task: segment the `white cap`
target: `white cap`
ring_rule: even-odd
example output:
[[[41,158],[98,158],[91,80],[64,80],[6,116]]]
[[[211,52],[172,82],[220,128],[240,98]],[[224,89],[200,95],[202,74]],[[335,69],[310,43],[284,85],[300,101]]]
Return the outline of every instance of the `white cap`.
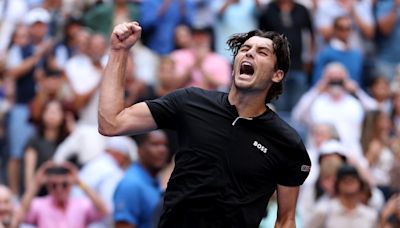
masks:
[[[38,7],[33,9],[28,12],[25,18],[25,23],[30,26],[37,22],[41,22],[47,24],[50,22],[50,15],[48,11],[42,8]]]
[[[114,137],[108,137],[106,140],[105,149],[111,149],[116,152],[126,155],[128,155],[132,161],[136,161],[137,159],[137,147],[136,142],[132,139],[126,136],[116,136]]]
[[[344,146],[337,140],[329,140],[324,142],[323,142],[319,150],[319,159],[320,161],[321,157],[325,155],[336,154],[342,157],[344,161],[345,159],[346,161],[346,150]]]

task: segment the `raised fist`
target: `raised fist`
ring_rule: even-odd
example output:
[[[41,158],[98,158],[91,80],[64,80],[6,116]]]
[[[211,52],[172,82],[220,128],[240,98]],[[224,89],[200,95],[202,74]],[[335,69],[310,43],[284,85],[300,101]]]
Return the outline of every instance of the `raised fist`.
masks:
[[[142,28],[140,27],[138,22],[126,22],[115,26],[111,35],[111,49],[114,50],[128,50],[140,39],[141,33]]]

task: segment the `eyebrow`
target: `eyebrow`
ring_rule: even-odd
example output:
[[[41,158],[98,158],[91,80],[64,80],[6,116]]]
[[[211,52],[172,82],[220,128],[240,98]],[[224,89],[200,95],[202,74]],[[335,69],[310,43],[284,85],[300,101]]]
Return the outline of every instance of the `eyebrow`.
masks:
[[[270,53],[274,53],[273,52],[269,47],[265,46],[257,46],[256,49],[259,50],[265,50]],[[240,49],[245,48],[243,47],[247,48],[251,48],[252,45],[247,44],[243,44]]]

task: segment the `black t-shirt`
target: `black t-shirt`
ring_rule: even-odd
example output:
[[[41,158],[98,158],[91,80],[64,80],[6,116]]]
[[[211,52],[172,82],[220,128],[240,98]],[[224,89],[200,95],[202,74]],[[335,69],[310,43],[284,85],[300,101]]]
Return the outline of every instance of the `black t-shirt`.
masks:
[[[303,44],[302,33],[303,31],[307,31],[313,34],[313,28],[310,14],[308,10],[302,5],[294,2],[294,7],[286,14],[280,10],[276,2],[272,2],[267,5],[267,7],[261,12],[259,20],[259,25],[260,29],[267,30],[273,30],[286,35],[291,45],[291,69],[299,70],[303,70],[302,61]]]
[[[171,176],[165,195],[164,212],[161,218],[160,227],[258,227],[266,209],[270,197],[276,189],[277,184],[288,186],[298,186],[302,184],[308,175],[311,163],[306,150],[298,134],[272,111],[268,110],[263,114],[250,120],[239,118],[235,107],[229,104],[227,93],[208,91],[197,88],[180,89],[162,98],[146,102],[159,128],[173,129],[177,131],[179,144],[179,149],[176,155],[175,168]]]

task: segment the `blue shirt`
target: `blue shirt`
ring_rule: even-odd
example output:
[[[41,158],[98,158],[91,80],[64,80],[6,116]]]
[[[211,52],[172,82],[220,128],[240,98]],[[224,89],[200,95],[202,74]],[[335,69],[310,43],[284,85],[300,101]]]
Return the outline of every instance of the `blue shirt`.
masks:
[[[400,46],[398,44],[400,37],[400,8],[397,12],[397,16],[395,24],[393,29],[391,33],[387,35],[382,35],[378,36],[377,41],[377,58],[384,61],[391,63],[396,63],[400,61]],[[394,1],[390,0],[379,0],[376,4],[376,14],[379,20],[388,15],[391,11],[394,6]]]
[[[140,228],[146,228],[151,227],[154,210],[161,198],[161,192],[158,180],[150,176],[148,172],[138,163],[133,163],[128,169],[120,183],[118,185],[114,195],[114,211],[113,218],[115,222],[126,222]]]
[[[363,58],[362,53],[354,49],[349,50],[345,51],[339,50],[333,48],[329,45],[322,50],[319,54],[316,59],[312,79],[312,85],[314,85],[321,79],[323,72],[324,68],[328,63],[335,62],[339,62],[343,64],[346,68],[348,72],[351,79],[355,80],[358,84],[362,85],[362,74]]]
[[[180,9],[180,1],[176,0],[172,0],[164,14],[160,15],[159,14],[160,9],[163,4],[163,0],[147,0],[142,2],[141,8],[140,19],[141,25],[143,29],[143,33],[148,35],[147,45],[149,48],[161,55],[165,55],[170,53],[174,48],[174,39],[175,29],[179,24],[183,24],[192,25],[192,16],[194,13],[194,7],[192,1],[185,1],[184,9]]]

